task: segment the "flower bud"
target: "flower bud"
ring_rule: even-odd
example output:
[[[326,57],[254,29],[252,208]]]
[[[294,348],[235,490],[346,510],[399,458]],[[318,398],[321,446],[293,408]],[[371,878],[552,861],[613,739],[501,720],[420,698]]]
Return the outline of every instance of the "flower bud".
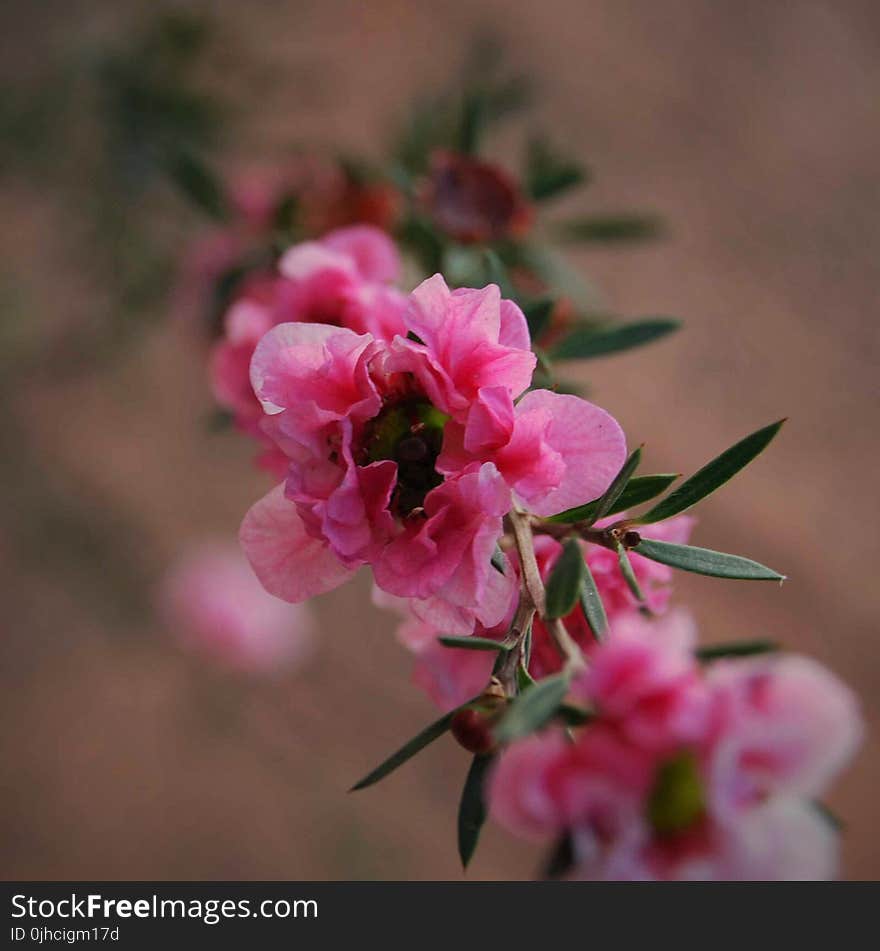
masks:
[[[493,733],[493,726],[500,716],[508,700],[503,687],[498,679],[493,677],[489,685],[479,699],[472,704],[458,711],[451,722],[451,732],[461,746],[465,749],[477,755],[484,755],[493,751],[496,745]]]

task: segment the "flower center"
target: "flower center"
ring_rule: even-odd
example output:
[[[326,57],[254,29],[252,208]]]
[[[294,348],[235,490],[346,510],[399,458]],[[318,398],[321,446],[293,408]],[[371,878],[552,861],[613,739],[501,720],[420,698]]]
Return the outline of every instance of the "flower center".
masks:
[[[435,464],[441,450],[444,430],[448,417],[423,399],[410,397],[385,406],[375,418],[367,423],[362,442],[361,465],[387,459],[395,461],[398,469],[397,482],[390,505],[390,510],[404,519],[422,508],[426,494],[443,482],[443,476],[435,470]]]
[[[673,835],[689,830],[705,813],[705,793],[695,756],[687,750],[660,764],[648,804],[648,818],[657,835]]]

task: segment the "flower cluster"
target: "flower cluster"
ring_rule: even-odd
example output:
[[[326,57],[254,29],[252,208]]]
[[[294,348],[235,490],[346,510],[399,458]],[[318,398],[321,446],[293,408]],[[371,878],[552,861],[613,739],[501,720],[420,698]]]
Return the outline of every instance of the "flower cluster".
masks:
[[[488,785],[492,816],[506,827],[529,838],[566,841],[568,876],[593,879],[822,879],[836,873],[836,835],[814,803],[858,746],[861,728],[853,694],[819,664],[798,656],[719,660],[703,672],[695,658],[695,631],[687,618],[676,613],[654,624],[632,614],[616,624],[608,641],[589,652],[589,668],[572,683],[571,696],[594,714],[574,738],[555,727],[511,745],[502,755]]]
[[[676,320],[652,317],[622,325],[596,313],[596,297],[558,257],[551,241],[634,240],[652,235],[657,223],[642,215],[589,215],[536,227],[542,204],[589,180],[586,170],[539,139],[531,142],[516,176],[479,153],[480,124],[504,112],[515,88],[484,81],[415,118],[384,171],[302,161],[289,171],[232,184],[223,198],[228,217],[200,249],[190,285],[214,298],[215,337],[208,365],[213,394],[237,427],[261,446],[260,464],[277,482],[241,522],[240,544],[276,611],[253,596],[254,579],[222,558],[207,558],[183,571],[167,601],[196,643],[242,665],[259,666],[277,653],[286,610],[341,585],[363,566],[372,570],[375,602],[402,615],[397,637],[415,656],[414,679],[444,713],[356,785],[359,790],[378,781],[448,731],[472,755],[459,809],[459,851],[466,866],[487,813],[515,833],[555,844],[554,873],[588,879],[825,878],[836,874],[837,838],[817,802],[860,743],[861,725],[854,698],[827,670],[804,658],[769,653],[775,645],[737,644],[701,652],[686,614],[667,611],[674,568],[728,579],[783,581],[783,575],[747,558],[690,545],[694,508],[758,456],[778,433],[782,420],[751,433],[671,490],[679,475],[640,473],[641,447],[630,453],[618,422],[555,375],[558,362],[605,355],[658,339],[676,328]],[[409,294],[400,285],[414,271],[424,278]]]
[[[258,575],[271,593],[296,602],[338,586],[360,565],[371,565],[377,585],[389,594],[410,599],[416,615],[449,633],[470,634],[476,622],[490,628],[503,620],[510,604],[512,577],[493,568],[490,560],[503,531],[502,519],[515,505],[546,516],[603,492],[626,457],[624,433],[604,410],[576,397],[528,388],[536,362],[522,311],[496,288],[450,290],[439,274],[414,289],[402,317],[402,332],[389,341],[380,335],[327,324],[282,323],[269,330],[258,342],[251,366],[252,385],[265,413],[261,429],[289,461],[285,482],[256,505],[243,522],[241,540]]]

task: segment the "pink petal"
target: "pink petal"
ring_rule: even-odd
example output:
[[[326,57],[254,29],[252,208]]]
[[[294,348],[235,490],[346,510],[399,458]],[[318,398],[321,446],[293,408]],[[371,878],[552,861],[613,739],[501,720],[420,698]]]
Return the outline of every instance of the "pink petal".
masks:
[[[508,462],[515,463],[521,472],[513,487],[536,515],[548,516],[594,499],[603,493],[619,470],[626,458],[625,435],[616,420],[599,407],[575,396],[558,394],[545,390],[537,390],[526,394],[516,407],[516,422],[510,447],[501,452],[498,464],[503,473]],[[516,446],[516,429],[532,415],[546,418],[543,454],[531,460],[524,459]],[[549,477],[542,485],[540,477],[544,467],[549,467]],[[565,466],[560,476],[556,473],[560,457]],[[522,465],[527,462],[526,470],[522,473]]]
[[[331,231],[320,242],[327,248],[346,256],[352,261],[363,279],[376,282],[387,283],[396,281],[400,275],[401,265],[400,259],[396,246],[387,233],[372,225],[356,225]]]
[[[284,498],[283,486],[278,486],[252,506],[242,522],[239,536],[241,544],[258,578],[269,593],[290,602],[299,602],[333,589],[351,577],[352,570],[343,565],[324,542],[307,534],[295,504]]]

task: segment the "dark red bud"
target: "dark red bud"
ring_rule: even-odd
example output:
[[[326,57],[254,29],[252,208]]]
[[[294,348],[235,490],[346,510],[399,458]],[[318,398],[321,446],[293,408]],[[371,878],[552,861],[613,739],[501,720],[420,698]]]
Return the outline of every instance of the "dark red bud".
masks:
[[[469,752],[479,755],[483,755],[492,751],[496,745],[492,732],[490,719],[481,711],[469,708],[465,708],[457,712],[451,723],[451,732],[459,744]]]

